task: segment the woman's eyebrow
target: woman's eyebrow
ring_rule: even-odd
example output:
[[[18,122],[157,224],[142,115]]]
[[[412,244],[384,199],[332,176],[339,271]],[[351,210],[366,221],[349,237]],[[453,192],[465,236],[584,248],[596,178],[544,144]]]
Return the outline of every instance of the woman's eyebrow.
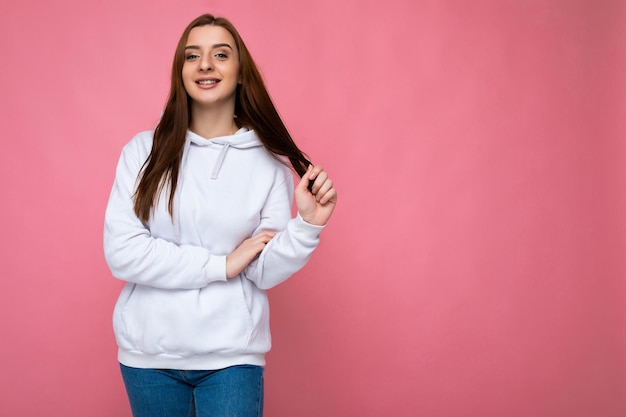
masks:
[[[222,47],[227,47],[232,50],[233,50],[232,46],[227,43],[220,43],[212,45],[212,49],[214,49]],[[189,50],[192,49],[197,50],[201,49],[200,46],[196,45],[189,45],[184,48],[185,50]]]

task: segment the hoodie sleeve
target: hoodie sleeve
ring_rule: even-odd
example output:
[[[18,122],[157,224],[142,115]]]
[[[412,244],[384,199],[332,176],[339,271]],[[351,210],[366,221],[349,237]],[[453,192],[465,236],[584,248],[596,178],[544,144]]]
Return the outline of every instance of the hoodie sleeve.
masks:
[[[255,233],[265,230],[277,231],[275,236],[266,246],[257,259],[244,270],[243,275],[262,289],[268,289],[281,283],[303,267],[307,263],[320,241],[320,234],[324,227],[310,224],[304,221],[298,213],[295,218],[291,218],[291,207],[294,195],[294,184],[291,172],[286,170],[285,174],[287,178],[274,188],[269,196],[261,214],[261,222]]]
[[[136,138],[123,149],[116,171],[116,176],[105,213],[104,238],[104,252],[106,261],[113,275],[120,280],[166,289],[195,289],[204,287],[211,281],[226,281],[225,256],[212,256],[207,249],[198,246],[186,245],[179,245],[164,239],[152,237],[149,230],[133,212],[133,194],[135,190],[136,179],[144,160],[139,155],[141,146]]]

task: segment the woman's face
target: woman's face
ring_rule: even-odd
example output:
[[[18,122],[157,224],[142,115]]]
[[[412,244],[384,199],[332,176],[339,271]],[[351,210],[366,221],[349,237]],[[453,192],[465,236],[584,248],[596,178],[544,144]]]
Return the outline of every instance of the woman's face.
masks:
[[[236,88],[239,82],[239,58],[234,39],[230,33],[224,27],[207,25],[194,28],[190,31],[185,48],[185,59],[182,71],[183,84],[194,105],[198,105],[203,107],[230,106],[234,109]]]

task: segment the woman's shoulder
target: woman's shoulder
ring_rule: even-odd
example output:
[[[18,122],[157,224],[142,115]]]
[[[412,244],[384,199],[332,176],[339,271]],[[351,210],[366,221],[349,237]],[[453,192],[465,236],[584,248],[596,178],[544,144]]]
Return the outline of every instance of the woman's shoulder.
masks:
[[[149,154],[151,150],[153,141],[154,131],[152,130],[147,130],[137,133],[124,147],[124,152],[128,152],[136,154]]]
[[[129,143],[133,143],[135,142],[141,144],[148,144],[151,146],[153,140],[154,134],[154,130],[143,130],[145,131],[141,131],[134,136]]]

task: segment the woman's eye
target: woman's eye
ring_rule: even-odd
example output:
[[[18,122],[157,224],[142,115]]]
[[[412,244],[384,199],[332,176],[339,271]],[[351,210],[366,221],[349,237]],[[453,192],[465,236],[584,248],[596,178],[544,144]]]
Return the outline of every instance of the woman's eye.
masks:
[[[218,53],[214,56],[219,59],[224,59],[228,58],[228,55],[224,53]]]
[[[192,60],[198,58],[198,55],[194,54],[191,54],[187,55],[185,59],[188,60]]]

